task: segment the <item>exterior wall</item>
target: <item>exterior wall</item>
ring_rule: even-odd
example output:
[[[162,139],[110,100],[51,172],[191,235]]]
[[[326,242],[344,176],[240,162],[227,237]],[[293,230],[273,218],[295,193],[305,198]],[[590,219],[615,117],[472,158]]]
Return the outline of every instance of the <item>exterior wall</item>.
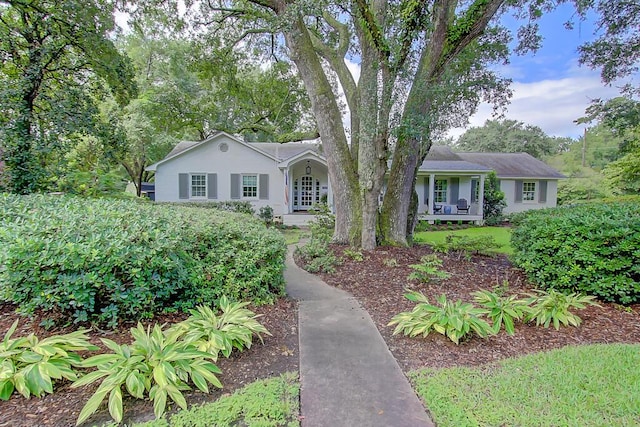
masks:
[[[555,207],[557,204],[557,180],[543,180],[547,182],[546,198],[546,202],[538,202],[538,192],[536,194],[536,201],[526,201],[516,202],[516,179],[500,179],[500,188],[505,194],[505,198],[507,205],[503,212],[504,214],[521,212],[533,209],[541,209]],[[539,192],[541,180],[523,178],[521,181],[532,182],[536,182],[536,188]]]
[[[155,178],[157,201],[185,202],[192,201],[226,201],[231,200],[231,174],[269,174],[268,200],[261,200],[257,197],[248,199],[242,198],[236,200],[247,200],[251,202],[257,211],[260,207],[270,205],[273,209],[275,215],[281,215],[287,212],[288,208],[284,203],[284,192],[283,188],[284,178],[283,172],[277,166],[277,162],[225,136],[221,136],[175,157],[168,161],[157,166]],[[200,198],[179,199],[179,177],[180,173],[217,173],[217,199]],[[226,153],[220,150],[220,143],[226,143],[228,147]]]
[[[447,203],[438,203],[438,205],[449,206],[451,207],[451,213],[456,215],[457,211],[456,208],[458,199],[463,198],[469,202],[470,207],[469,214],[477,214],[478,207],[471,204],[471,186],[472,176],[457,176],[435,175],[435,179],[446,179],[457,178],[459,179],[458,196],[456,200],[452,200],[452,196],[451,181],[449,181],[447,199]],[[425,175],[419,175],[417,179],[416,188],[419,200],[418,213],[421,214],[428,212],[428,206],[425,197]],[[433,199],[433,194],[428,198]],[[476,211],[474,213],[474,206]]]

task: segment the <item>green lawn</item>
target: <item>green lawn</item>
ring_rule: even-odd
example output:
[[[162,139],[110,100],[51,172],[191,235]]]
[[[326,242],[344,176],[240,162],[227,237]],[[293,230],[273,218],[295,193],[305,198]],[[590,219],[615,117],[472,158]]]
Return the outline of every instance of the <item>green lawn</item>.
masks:
[[[605,345],[600,344],[578,347],[570,347],[527,356],[481,367],[471,368],[427,369],[411,373],[410,378],[416,390],[431,413],[435,423],[440,427],[453,426],[635,426],[640,424],[640,345],[620,344]]]
[[[299,243],[299,241],[301,237],[305,231],[300,229],[284,229],[280,230],[284,237],[287,245],[295,244]]]
[[[440,243],[444,242],[447,236],[451,234],[465,236],[491,235],[500,246],[499,252],[509,255],[513,253],[510,243],[511,229],[507,227],[475,227],[458,230],[447,230],[435,231],[417,232],[414,236],[414,241],[418,243],[425,243],[429,244],[436,243]]]

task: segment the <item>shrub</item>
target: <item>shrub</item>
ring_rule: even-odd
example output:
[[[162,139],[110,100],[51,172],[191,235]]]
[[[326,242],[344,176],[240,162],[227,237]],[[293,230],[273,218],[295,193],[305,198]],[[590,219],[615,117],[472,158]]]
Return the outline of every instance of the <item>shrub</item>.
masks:
[[[502,296],[495,292],[485,290],[481,290],[474,293],[474,299],[484,310],[484,314],[492,321],[493,329],[493,333],[497,334],[503,325],[507,334],[512,335],[515,333],[515,328],[514,321],[522,319],[529,311],[528,301],[523,300],[519,300],[516,295],[506,296]]]
[[[360,262],[364,260],[364,256],[361,250],[360,250],[356,248],[348,248],[343,251],[344,255],[350,258],[355,261]]]
[[[529,297],[528,304],[531,306],[526,317],[527,322],[535,320],[537,326],[542,325],[547,329],[552,322],[557,331],[562,323],[565,326],[571,325],[578,327],[581,323],[581,318],[570,311],[571,308],[582,309],[589,305],[598,305],[593,301],[595,297],[582,295],[574,293],[567,295],[554,290],[548,291],[538,291],[538,295]]]
[[[322,271],[326,273],[331,273],[335,272],[335,267],[338,263],[338,260],[329,246],[333,233],[335,222],[335,218],[326,204],[315,204],[312,210],[315,216],[314,220],[310,222],[311,237],[309,242],[304,246],[296,248],[296,252],[301,258],[304,264],[306,270],[313,273]]]
[[[274,217],[273,214],[273,208],[270,206],[264,206],[260,208],[258,216],[266,225],[271,225],[273,222]]]
[[[247,201],[232,200],[228,201],[222,201],[214,202],[216,201],[198,202],[160,202],[159,205],[164,205],[186,207],[200,208],[213,209],[237,213],[241,213],[251,215],[255,215],[255,210],[251,202]]]
[[[7,401],[15,390],[28,399],[31,395],[40,397],[46,393],[53,393],[53,380],[63,378],[73,381],[77,379],[77,371],[73,368],[81,365],[81,358],[76,352],[87,350],[98,350],[96,346],[90,344],[85,331],[77,331],[69,334],[53,336],[40,340],[33,334],[19,338],[11,338],[18,325],[17,319],[5,335],[0,347],[0,399]]]
[[[158,311],[194,308],[198,304],[211,304],[226,294],[231,300],[249,299],[256,303],[267,303],[284,293],[283,267],[286,248],[282,235],[275,230],[267,230],[261,222],[245,215],[191,207],[165,206],[121,200],[94,200],[70,197],[0,195],[0,296],[18,304],[21,312],[30,314],[40,309],[66,321],[105,323],[113,327],[119,320],[148,318]]]
[[[71,384],[75,388],[90,384],[102,379],[101,384],[80,412],[77,424],[84,422],[96,411],[103,400],[108,396],[108,406],[109,412],[115,421],[120,422],[123,416],[122,391],[123,386],[132,397],[143,399],[146,393],[154,403],[154,413],[157,418],[162,416],[166,408],[167,397],[184,409],[188,409],[182,391],[192,389],[188,384],[191,380],[201,391],[208,393],[208,382],[222,389],[222,385],[215,375],[220,372],[217,366],[206,359],[213,357],[209,353],[198,351],[192,344],[178,339],[179,335],[175,334],[165,335],[159,325],[146,329],[139,323],[137,328],[131,328],[131,334],[135,340],[129,345],[120,345],[108,339],[100,339],[113,353],[96,355],[87,359],[81,363],[82,367],[93,367],[98,368]]]
[[[450,277],[450,273],[440,270],[443,261],[434,254],[422,256],[420,264],[414,264],[409,266],[415,270],[406,278],[409,280],[418,280],[423,283],[428,283],[436,279],[446,279]]]
[[[473,254],[489,256],[490,255],[494,255],[496,250],[500,248],[500,245],[496,242],[494,237],[490,235],[482,235],[472,236],[448,234],[444,242],[438,243],[433,246],[434,251],[444,253],[454,252],[458,253],[458,258],[464,257],[466,260],[470,260]]]
[[[191,316],[186,320],[172,327],[169,333],[176,334],[185,341],[195,346],[198,350],[211,354],[215,362],[220,352],[228,358],[234,348],[240,351],[251,346],[254,334],[262,341],[260,333],[270,335],[267,329],[256,320],[260,316],[245,308],[248,303],[242,302],[230,303],[224,296],[219,303],[221,312],[218,316],[214,310],[206,306],[200,306],[195,310],[190,310]]]
[[[497,225],[501,223],[503,219],[503,210],[506,206],[505,196],[504,192],[500,190],[500,185],[496,173],[493,171],[488,174],[486,181],[485,179],[484,192],[483,216],[487,225]]]
[[[578,205],[538,211],[532,211],[514,216],[512,220],[515,225],[511,239],[514,250],[513,262],[526,272],[530,280],[543,289],[551,288],[566,292],[579,292],[596,296],[605,301],[628,304],[640,301],[640,225],[640,202],[634,201]]]
[[[458,300],[454,303],[447,301],[445,294],[438,298],[438,306],[430,304],[426,296],[418,292],[410,292],[404,296],[411,301],[418,303],[411,312],[403,312],[394,316],[388,326],[397,324],[393,334],[401,333],[413,337],[420,335],[425,337],[432,331],[445,335],[456,344],[462,339],[475,332],[479,336],[483,338],[492,333],[492,327],[480,317],[485,311],[475,308],[472,304],[464,303]]]

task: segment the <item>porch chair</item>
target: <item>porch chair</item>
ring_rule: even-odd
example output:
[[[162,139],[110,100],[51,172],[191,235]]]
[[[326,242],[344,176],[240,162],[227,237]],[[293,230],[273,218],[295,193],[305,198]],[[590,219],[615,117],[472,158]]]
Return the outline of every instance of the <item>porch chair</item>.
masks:
[[[461,212],[465,212],[463,213],[467,214],[469,213],[469,206],[467,200],[463,198],[462,198],[457,201],[457,214],[461,214]]]

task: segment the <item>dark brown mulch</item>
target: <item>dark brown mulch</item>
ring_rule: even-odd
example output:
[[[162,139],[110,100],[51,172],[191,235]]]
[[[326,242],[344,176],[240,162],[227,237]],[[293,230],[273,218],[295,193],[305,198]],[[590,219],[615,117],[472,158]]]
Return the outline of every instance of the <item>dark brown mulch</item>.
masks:
[[[218,377],[225,387],[221,390],[214,389],[208,395],[197,391],[185,393],[189,405],[216,399],[256,380],[280,375],[285,372],[298,372],[298,358],[297,303],[285,298],[279,300],[276,304],[249,308],[262,315],[260,322],[271,332],[272,336],[264,336],[264,345],[257,339],[249,350],[239,353],[234,351],[229,359],[221,357],[216,364],[223,371]],[[26,399],[16,393],[7,401],[0,401],[0,427],[37,426],[75,426],[76,420],[83,406],[97,388],[97,384],[72,390],[69,382],[59,382],[54,387],[54,394],[39,398]],[[151,402],[125,398],[124,405],[124,423],[152,420],[154,416]],[[70,328],[47,331],[38,326],[39,319],[30,322],[26,319],[22,319],[18,329],[13,337],[25,336],[32,332],[43,338],[50,335],[68,333],[75,329]],[[104,331],[94,330],[90,333],[91,341],[97,345],[101,345],[99,338],[107,338],[122,344],[130,342],[129,329],[132,325],[126,325],[115,331]],[[0,304],[0,331],[3,337],[15,319],[20,318],[15,313],[15,306],[8,304]],[[86,425],[100,425],[111,420],[104,403],[102,409],[94,416],[89,419]],[[152,323],[173,323],[184,319],[186,315],[164,315],[155,319]]]
[[[469,262],[454,256],[440,255],[443,260],[443,269],[451,273],[452,277],[437,284],[425,285],[406,279],[413,270],[408,265],[418,263],[422,256],[433,253],[428,246],[416,246],[412,248],[379,248],[374,251],[364,253],[366,260],[359,262],[343,255],[344,247],[334,246],[334,252],[343,259],[342,265],[338,266],[336,274],[322,274],[323,278],[327,283],[352,293],[370,314],[402,369],[407,371],[425,367],[435,368],[465,365],[478,365],[510,357],[572,345],[621,342],[630,343],[640,343],[640,305],[631,306],[628,313],[623,307],[611,304],[602,303],[600,308],[592,306],[576,313],[584,320],[580,327],[562,327],[558,330],[519,323],[515,336],[508,336],[504,331],[487,339],[474,337],[458,345],[439,334],[432,334],[424,338],[410,338],[400,335],[392,336],[394,327],[386,326],[394,314],[413,309],[414,304],[402,297],[407,287],[423,292],[433,303],[443,293],[449,299],[473,302],[471,292],[482,289],[491,289],[508,281],[508,293],[530,294],[534,290],[521,271],[513,267],[505,256],[488,257],[476,256]],[[397,267],[388,266],[397,263]]]

